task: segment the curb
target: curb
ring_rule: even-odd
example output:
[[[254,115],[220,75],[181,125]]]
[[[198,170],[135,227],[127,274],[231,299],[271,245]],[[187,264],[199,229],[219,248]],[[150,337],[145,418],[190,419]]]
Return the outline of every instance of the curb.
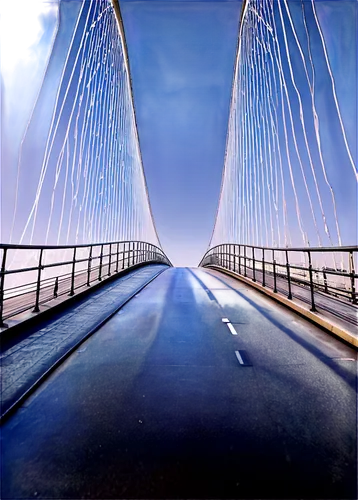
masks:
[[[271,290],[256,283],[251,280],[232,271],[214,265],[209,265],[204,267],[213,269],[228,275],[245,283],[280,303],[307,319],[311,322],[325,330],[354,347],[358,350],[358,337],[335,323],[323,318],[319,315],[309,310],[295,302],[283,296],[279,295]]]
[[[45,381],[52,372],[61,364],[84,342],[97,331],[121,309],[125,305],[137,294],[167,269],[162,269],[146,282],[134,291],[107,316],[98,323],[86,334],[72,346],[58,359],[33,383],[9,408],[0,416],[0,424],[3,424],[8,417],[19,407],[21,403],[33,393],[41,383]]]

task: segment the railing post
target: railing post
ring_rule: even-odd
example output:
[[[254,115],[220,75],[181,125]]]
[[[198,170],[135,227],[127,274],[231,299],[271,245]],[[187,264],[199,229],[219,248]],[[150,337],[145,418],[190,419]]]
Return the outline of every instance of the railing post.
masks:
[[[108,276],[111,276],[111,272],[112,256],[112,245],[110,242],[109,249],[109,263],[108,272]]]
[[[131,242],[128,242],[127,258],[127,267],[130,267],[130,260],[131,246]]]
[[[137,250],[136,251],[137,247],[137,242],[133,242],[133,246],[132,259],[132,265],[136,264],[135,263],[135,257]]]
[[[0,327],[5,328],[9,326],[3,322],[4,300],[4,290],[5,278],[6,266],[7,248],[3,248],[3,254],[1,267],[0,288]]]
[[[288,288],[288,299],[291,300],[292,298],[291,282],[290,271],[290,267],[288,255],[288,251],[286,249],[285,253],[286,257],[286,268],[287,272]]]
[[[252,247],[252,251],[253,267],[253,276],[252,281],[255,282],[256,282],[256,275],[255,258],[255,249],[256,248]]]
[[[265,251],[266,250],[262,249],[262,286],[264,287],[266,286],[265,279]]]
[[[90,248],[88,260],[87,277],[87,285],[89,288],[90,284],[91,266],[92,256],[92,254],[93,248],[91,245]]]
[[[115,272],[118,273],[119,259],[119,242],[117,242],[116,257],[116,267]]]
[[[102,281],[102,271],[103,255],[103,243],[101,246],[100,258],[99,269],[98,281]]]
[[[357,298],[355,286],[355,270],[354,261],[353,252],[349,252],[349,267],[351,278],[351,288],[352,302],[353,304],[357,304]]]
[[[241,274],[241,245],[239,245],[239,253],[238,258],[239,256],[238,265],[238,273]]]
[[[58,296],[58,292],[59,284],[58,277],[56,277],[54,287],[54,293],[53,291],[54,298],[57,298]]]
[[[244,276],[247,277],[247,263],[246,258],[247,260],[246,251],[246,245],[244,245]]]
[[[272,250],[273,269],[274,279],[274,287],[273,292],[276,293],[277,293],[277,284],[276,267],[276,263],[274,250]]]
[[[325,293],[329,294],[328,293],[328,288],[327,275],[324,267],[323,269],[323,273],[324,287]]]
[[[122,265],[122,271],[125,267],[125,257],[126,245],[127,244],[123,243],[123,247],[122,254],[123,252]]]
[[[76,255],[76,247],[74,247],[73,258],[72,266],[71,281],[71,286],[69,294],[69,296],[73,296],[74,294],[74,285],[75,273]]]
[[[233,271],[236,272],[236,245],[233,245]]]
[[[314,294],[313,275],[312,269],[311,256],[310,251],[308,251],[309,271],[310,284],[311,296],[311,309],[309,309],[313,312],[317,311],[316,310],[314,299]]]
[[[43,252],[43,248],[42,250],[41,248],[39,257],[38,274],[37,282],[36,295],[35,304],[34,308],[32,312],[36,313],[40,311],[39,306],[40,291],[41,281],[42,262]]]

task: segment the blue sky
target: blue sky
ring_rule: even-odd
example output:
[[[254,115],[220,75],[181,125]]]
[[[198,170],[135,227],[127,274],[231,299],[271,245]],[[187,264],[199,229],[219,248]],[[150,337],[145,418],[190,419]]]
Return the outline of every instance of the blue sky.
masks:
[[[155,221],[164,250],[176,265],[197,265],[206,249],[211,236],[219,195],[224,156],[231,90],[241,5],[238,1],[223,2],[127,1],[122,0],[121,4],[130,61],[138,128],[145,172]]]

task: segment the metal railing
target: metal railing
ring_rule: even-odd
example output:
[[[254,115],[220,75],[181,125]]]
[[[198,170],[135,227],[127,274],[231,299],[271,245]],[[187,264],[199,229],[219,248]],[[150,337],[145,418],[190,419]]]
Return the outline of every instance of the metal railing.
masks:
[[[136,265],[144,263],[160,263],[171,265],[169,260],[160,248],[152,244],[140,241],[121,241],[105,243],[86,244],[71,246],[47,246],[0,244],[1,259],[0,280],[0,327],[7,327],[5,320],[28,310],[39,312],[40,306],[62,295],[73,296],[79,288],[90,287],[92,283],[99,282],[112,275]]]
[[[324,302],[323,298],[329,296],[348,305],[357,305],[357,282],[358,276],[355,271],[357,260],[358,246],[322,248],[273,248],[234,244],[222,244],[208,250],[199,265],[203,267],[208,266],[214,266],[232,271],[273,290],[273,292],[282,294],[291,300],[294,296],[310,304],[311,311],[317,311],[316,300],[319,294],[320,300],[320,306]],[[327,305],[325,309],[339,316],[339,312]],[[353,323],[356,323],[357,312],[355,307],[352,313]]]

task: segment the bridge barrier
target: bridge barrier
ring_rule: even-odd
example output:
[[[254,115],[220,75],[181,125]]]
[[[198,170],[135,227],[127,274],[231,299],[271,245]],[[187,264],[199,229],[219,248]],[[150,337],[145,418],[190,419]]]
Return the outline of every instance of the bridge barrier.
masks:
[[[212,266],[231,271],[272,290],[274,294],[284,295],[288,300],[292,300],[294,287],[294,296],[305,302],[309,303],[310,311],[317,312],[316,304],[318,295],[320,296],[320,308],[324,296],[334,298],[344,306],[356,306],[358,302],[357,297],[357,282],[358,276],[356,272],[358,246],[322,248],[275,248],[226,243],[211,248],[205,254],[199,265],[203,267]],[[323,309],[354,324],[357,323],[357,308],[353,307],[351,312],[347,315],[347,307],[344,312],[340,309],[327,305]]]
[[[0,280],[0,327],[7,328],[6,320],[21,313],[30,310],[35,313],[40,312],[40,306],[62,295],[74,296],[78,288],[88,287],[128,268],[142,264],[157,263],[172,265],[162,250],[155,245],[141,241],[118,241],[116,242],[55,246],[0,244],[1,259]]]

